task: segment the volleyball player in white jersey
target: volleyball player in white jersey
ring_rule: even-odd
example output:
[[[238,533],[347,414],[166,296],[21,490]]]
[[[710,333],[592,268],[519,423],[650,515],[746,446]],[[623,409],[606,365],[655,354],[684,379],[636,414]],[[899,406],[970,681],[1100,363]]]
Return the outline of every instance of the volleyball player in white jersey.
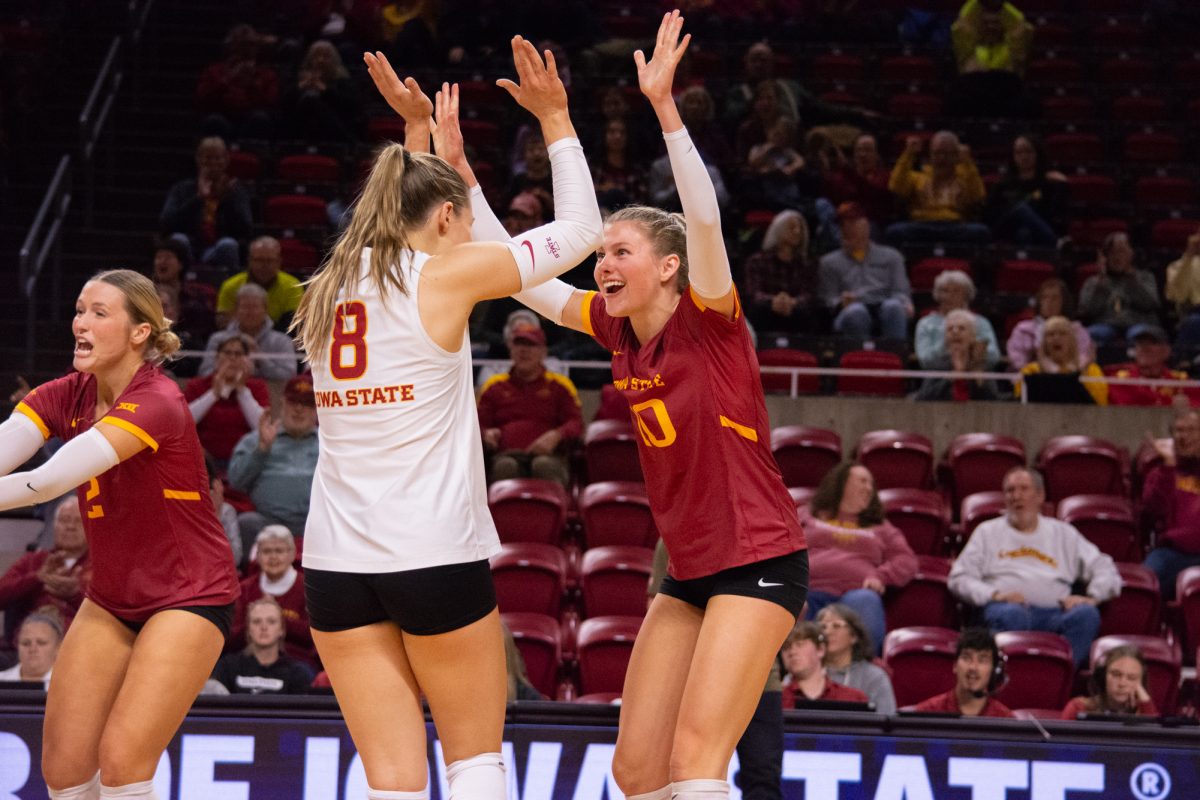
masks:
[[[487,505],[482,453],[474,398],[467,321],[475,302],[509,295],[562,274],[594,251],[603,232],[590,174],[568,114],[566,94],[549,51],[544,65],[534,46],[516,36],[512,49],[520,83],[498,82],[540,122],[553,165],[556,220],[511,243],[471,243],[472,214],[466,184],[444,160],[391,143],[380,151],[347,227],[321,271],[311,280],[294,322],[314,370],[321,449],[313,484],[304,555],[307,601],[314,639],[365,768],[370,798],[427,798],[426,738],[421,696],[426,697],[443,747],[451,800],[503,799],[506,779],[500,755],[507,686],[502,635],[487,559],[498,550],[498,539]],[[406,141],[416,141],[429,132],[407,131]]]

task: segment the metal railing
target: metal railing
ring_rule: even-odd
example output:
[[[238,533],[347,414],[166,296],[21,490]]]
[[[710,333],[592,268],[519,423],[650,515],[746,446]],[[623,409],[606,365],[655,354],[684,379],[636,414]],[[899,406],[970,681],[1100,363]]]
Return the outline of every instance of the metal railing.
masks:
[[[89,226],[93,224],[95,199],[95,155],[101,139],[106,133],[113,135],[113,128],[108,125],[125,74],[119,61],[124,39],[119,35],[112,40],[78,120],[81,168],[84,176],[85,195],[84,200],[84,223]],[[115,158],[112,147],[107,147],[107,177],[111,181],[115,175]]]
[[[38,284],[48,259],[51,263],[51,319],[57,319],[61,277],[61,232],[72,201],[72,160],[70,155],[63,155],[60,159],[37,214],[19,252],[19,286],[26,303],[26,371],[33,372],[35,368],[37,305],[36,301]]]

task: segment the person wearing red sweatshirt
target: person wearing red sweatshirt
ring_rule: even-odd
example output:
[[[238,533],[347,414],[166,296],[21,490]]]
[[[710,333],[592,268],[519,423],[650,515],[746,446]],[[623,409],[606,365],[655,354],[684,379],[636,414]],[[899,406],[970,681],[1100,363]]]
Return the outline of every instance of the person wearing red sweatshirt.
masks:
[[[1142,505],[1154,518],[1159,534],[1156,547],[1147,555],[1144,564],[1157,574],[1165,600],[1174,599],[1177,575],[1188,567],[1200,565],[1200,411],[1190,410],[1176,417],[1173,426],[1173,438],[1168,440],[1151,440],[1164,462],[1149,473],[1143,488]]]

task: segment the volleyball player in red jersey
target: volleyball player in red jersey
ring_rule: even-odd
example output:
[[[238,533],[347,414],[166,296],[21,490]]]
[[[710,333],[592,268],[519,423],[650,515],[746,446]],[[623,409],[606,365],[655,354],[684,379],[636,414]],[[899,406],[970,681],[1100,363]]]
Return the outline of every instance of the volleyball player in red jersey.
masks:
[[[640,435],[639,451],[654,516],[670,556],[668,575],[646,616],[631,657],[623,691],[619,733],[612,767],[615,781],[631,800],[714,800],[728,796],[727,769],[737,743],[754,712],[773,661],[804,604],[807,591],[807,551],[795,509],[770,450],[770,429],[754,350],[732,280],[713,186],[670,95],[675,69],[691,37],[679,38],[683,21],[677,11],[663,17],[651,62],[635,53],[640,87],[652,104],[663,130],[686,221],[656,208],[630,207],[609,216],[594,276],[601,292],[583,292],[556,280],[514,296],[557,323],[588,333],[612,352],[613,383],[627,400]],[[460,146],[445,154],[471,187],[475,240],[508,238],[484,199]],[[443,139],[457,138],[457,90],[444,84],[437,98],[437,124]]]
[[[152,779],[161,756],[219,657],[239,591],[230,548],[209,498],[207,474],[194,424],[179,388],[158,366],[180,346],[151,281],[134,271],[117,270],[100,273],[83,285],[73,320],[75,372],[30,391],[0,430],[0,510],[41,503],[77,487],[94,570],[90,586],[61,648],[46,700],[41,769],[51,798],[155,798]],[[48,462],[35,470],[10,474],[53,435],[66,442]]]

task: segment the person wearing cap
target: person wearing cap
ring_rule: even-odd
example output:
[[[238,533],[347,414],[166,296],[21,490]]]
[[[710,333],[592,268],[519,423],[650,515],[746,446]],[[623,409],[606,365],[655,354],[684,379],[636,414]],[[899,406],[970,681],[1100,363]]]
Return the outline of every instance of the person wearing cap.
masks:
[[[797,624],[785,641],[780,653],[786,672],[782,686],[782,703],[784,708],[796,708],[797,702],[814,701],[869,702],[865,692],[839,684],[827,677],[824,662],[826,647],[824,634],[814,622],[806,621]]]
[[[227,650],[240,648],[244,644],[246,629],[246,609],[255,601],[266,596],[272,597],[281,607],[285,632],[284,649],[291,657],[313,664],[315,655],[305,600],[303,572],[296,564],[296,544],[292,533],[284,525],[267,525],[256,535],[252,561],[260,570],[257,575],[251,574],[240,583],[241,590],[227,644]]]
[[[1149,438],[1162,462],[1150,470],[1143,487],[1142,506],[1158,534],[1155,547],[1145,558],[1144,565],[1156,573],[1164,600],[1169,601],[1175,599],[1178,574],[1186,568],[1200,565],[1200,412],[1191,409],[1174,417],[1171,439],[1164,440]]]
[[[818,291],[822,300],[835,316],[833,326],[837,333],[852,339],[870,339],[876,329],[886,339],[903,340],[907,338],[907,326],[914,313],[909,282],[903,256],[897,249],[871,242],[871,223],[861,205],[849,201],[838,207],[837,216],[842,235],[842,247],[823,256],[819,263]]]
[[[1139,324],[1128,328],[1127,338],[1133,342],[1134,363],[1122,366],[1114,375],[1118,378],[1143,378],[1180,381],[1188,380],[1187,373],[1167,367],[1171,351],[1170,340],[1165,330],[1157,324]],[[1109,402],[1114,405],[1141,406],[1168,406],[1183,402],[1180,395],[1186,398],[1188,405],[1200,405],[1200,392],[1194,389],[1177,388],[1169,386],[1149,386],[1114,384],[1109,387]]]
[[[478,403],[479,420],[485,449],[488,454],[488,473],[491,481],[510,478],[531,477],[554,480],[566,486],[569,480],[565,446],[582,434],[582,418],[578,393],[573,383],[564,375],[548,371],[544,365],[547,353],[545,333],[542,328],[522,321],[511,327],[505,338],[513,361],[509,371],[492,377],[481,388]]]
[[[1120,340],[1124,334],[1129,340],[1128,329],[1136,325],[1158,325],[1161,303],[1155,278],[1151,271],[1134,268],[1134,251],[1126,233],[1114,232],[1106,237],[1098,253],[1099,272],[1086,280],[1080,290],[1079,312],[1093,340],[1100,345]]]
[[[247,269],[230,277],[222,283],[217,298],[216,315],[217,325],[224,328],[233,317],[237,306],[239,289],[248,283],[258,284],[267,292],[267,313],[273,322],[275,330],[285,333],[303,294],[303,287],[300,280],[291,274],[282,271],[282,253],[279,241],[272,236],[261,236],[249,245]]]
[[[256,431],[248,432],[238,443],[229,462],[228,479],[232,488],[247,493],[254,504],[256,510],[240,513],[239,518],[244,550],[248,552],[262,527],[271,524],[281,524],[302,537],[308,513],[311,488],[318,455],[317,416],[311,375],[294,376],[285,386],[282,415],[278,420],[270,413],[262,414]]]
[[[514,310],[507,316],[500,339],[507,345],[514,328],[521,325],[539,328],[543,327],[539,315],[528,309],[522,307]],[[476,375],[475,384],[477,392],[494,376],[505,374],[506,370],[499,366],[486,365],[481,367]],[[543,361],[543,365],[548,372],[562,374],[566,374],[566,369],[560,359],[548,355]],[[473,332],[472,337],[475,342],[475,336]]]
[[[533,191],[522,191],[511,200],[504,221],[504,226],[511,236],[515,236],[544,224],[545,220],[544,206],[542,202]]]
[[[218,331],[210,337],[206,346],[206,352],[198,373],[202,376],[211,375],[217,366],[217,352],[226,339],[241,333],[252,338],[257,346],[257,352],[270,358],[257,358],[252,361],[255,375],[269,381],[286,381],[297,373],[296,348],[289,336],[276,330],[268,313],[268,294],[264,288],[255,283],[246,283],[236,291],[236,304],[233,318],[224,329]]]

